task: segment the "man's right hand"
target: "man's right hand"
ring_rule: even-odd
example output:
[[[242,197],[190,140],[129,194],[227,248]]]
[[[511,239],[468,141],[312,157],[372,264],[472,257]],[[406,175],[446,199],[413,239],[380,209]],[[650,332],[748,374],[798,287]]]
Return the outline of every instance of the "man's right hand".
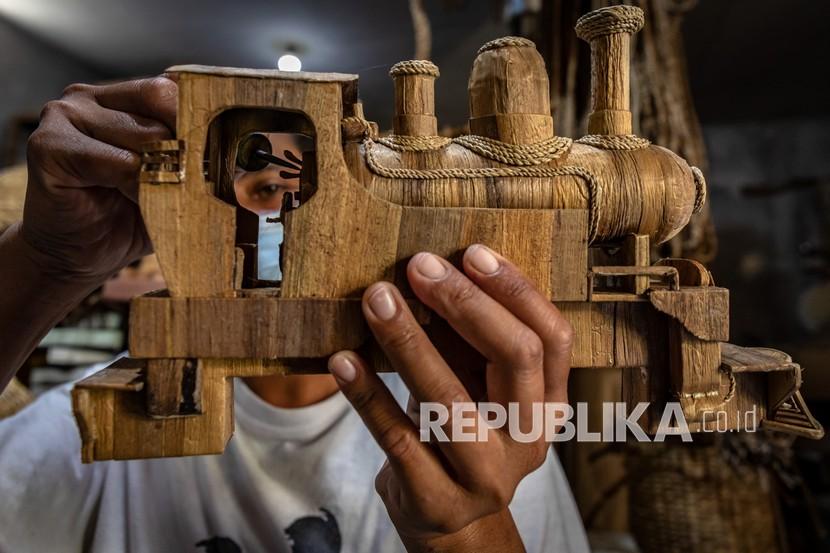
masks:
[[[125,265],[151,252],[151,246],[137,203],[140,148],[143,143],[171,138],[175,129],[177,84],[164,76],[103,86],[69,85],[60,99],[48,103],[42,111],[40,124],[28,142],[28,165],[29,177],[23,223],[20,232],[33,260],[44,273],[59,279],[98,285]]]
[[[171,138],[175,127],[178,88],[175,82],[162,77],[102,86],[72,85],[66,89],[61,99],[49,103],[43,110],[39,127],[30,138],[28,149],[29,176],[23,221],[14,225],[0,236],[0,289],[9,292],[0,295],[0,391],[47,331],[88,294],[121,268],[151,251],[151,244],[142,220],[137,200],[141,144]]]

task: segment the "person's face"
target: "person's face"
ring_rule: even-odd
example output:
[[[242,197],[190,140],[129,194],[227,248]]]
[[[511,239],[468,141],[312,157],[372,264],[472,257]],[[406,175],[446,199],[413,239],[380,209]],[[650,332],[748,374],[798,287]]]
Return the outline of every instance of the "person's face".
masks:
[[[291,173],[292,171],[272,165],[270,165],[260,171],[250,172],[238,170],[235,175],[234,184],[237,200],[240,205],[251,211],[260,215],[280,210],[284,193],[290,191],[297,191],[299,187],[299,178],[288,179],[280,175],[280,171]],[[273,154],[283,157],[284,150],[289,150],[300,159],[301,155],[294,135],[288,134],[271,133],[267,135],[271,142]]]

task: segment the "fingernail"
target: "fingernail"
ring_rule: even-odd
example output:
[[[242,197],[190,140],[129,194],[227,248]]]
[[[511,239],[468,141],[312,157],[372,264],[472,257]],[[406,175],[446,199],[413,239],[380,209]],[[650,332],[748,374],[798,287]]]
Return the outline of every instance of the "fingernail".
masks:
[[[385,321],[393,318],[397,310],[397,306],[395,301],[387,286],[380,286],[378,290],[371,294],[368,300],[368,305],[373,314],[380,319]]]
[[[500,264],[498,260],[491,250],[485,246],[476,244],[468,249],[468,258],[470,263],[478,272],[489,275],[498,271]]]
[[[445,276],[447,271],[445,267],[438,259],[435,255],[427,253],[423,253],[418,255],[415,266],[416,270],[423,276],[435,280],[439,279]]]
[[[340,354],[336,354],[329,359],[328,366],[330,372],[338,379],[347,383],[353,381],[356,376],[357,370],[355,366],[347,356]]]

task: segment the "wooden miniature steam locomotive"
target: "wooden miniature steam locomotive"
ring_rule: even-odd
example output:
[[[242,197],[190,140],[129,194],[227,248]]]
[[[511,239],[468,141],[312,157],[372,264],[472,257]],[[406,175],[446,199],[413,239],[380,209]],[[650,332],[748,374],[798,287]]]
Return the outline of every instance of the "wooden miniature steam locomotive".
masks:
[[[823,433],[800,397],[801,369],[784,353],[761,348],[743,348],[728,344],[728,290],[715,286],[707,269],[692,260],[666,259],[650,265],[649,248],[678,234],[705,199],[705,182],[700,172],[670,151],[633,134],[629,106],[629,40],[644,22],[639,8],[619,6],[591,12],[579,20],[575,31],[592,46],[592,107],[587,136],[575,140],[555,135],[544,62],[531,41],[505,36],[481,47],[469,78],[470,134],[453,139],[437,136],[433,88],[439,69],[428,61],[404,61],[391,68],[395,92],[393,134],[378,138],[377,126],[365,119],[355,75],[183,66],[169,69],[179,81],[177,139],[147,145],[140,180],[140,207],[169,289],[132,300],[129,356],[75,385],[73,403],[83,441],[83,461],[219,453],[233,432],[233,377],[325,371],[326,357],[342,349],[363,348],[381,368],[386,362],[373,344],[360,310],[360,294],[373,282],[387,279],[401,288],[422,324],[430,326],[432,315],[409,292],[404,270],[408,258],[424,249],[453,260],[471,243],[484,243],[515,262],[564,313],[576,331],[572,366],[622,369],[624,402],[651,402],[640,423],[654,430],[666,401],[678,401],[693,432],[717,424],[740,430],[750,409],[767,426],[815,437]],[[237,204],[233,184],[235,168],[252,169],[271,152],[257,133],[290,132],[310,136],[315,146],[303,155],[299,192],[288,197],[280,216],[285,238],[281,248],[282,281],[260,281],[257,271],[258,218]]]

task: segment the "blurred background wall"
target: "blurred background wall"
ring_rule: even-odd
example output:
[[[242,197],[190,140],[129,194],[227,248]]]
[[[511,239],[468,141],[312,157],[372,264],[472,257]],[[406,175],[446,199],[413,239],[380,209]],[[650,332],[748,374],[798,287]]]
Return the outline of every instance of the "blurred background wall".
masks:
[[[58,96],[66,85],[73,82],[86,82],[100,80],[103,74],[88,61],[73,55],[61,47],[50,44],[6,17],[0,17],[0,89],[0,130],[2,134],[2,157],[0,163],[6,166],[23,155],[26,135],[36,121],[41,108],[45,102]]]

